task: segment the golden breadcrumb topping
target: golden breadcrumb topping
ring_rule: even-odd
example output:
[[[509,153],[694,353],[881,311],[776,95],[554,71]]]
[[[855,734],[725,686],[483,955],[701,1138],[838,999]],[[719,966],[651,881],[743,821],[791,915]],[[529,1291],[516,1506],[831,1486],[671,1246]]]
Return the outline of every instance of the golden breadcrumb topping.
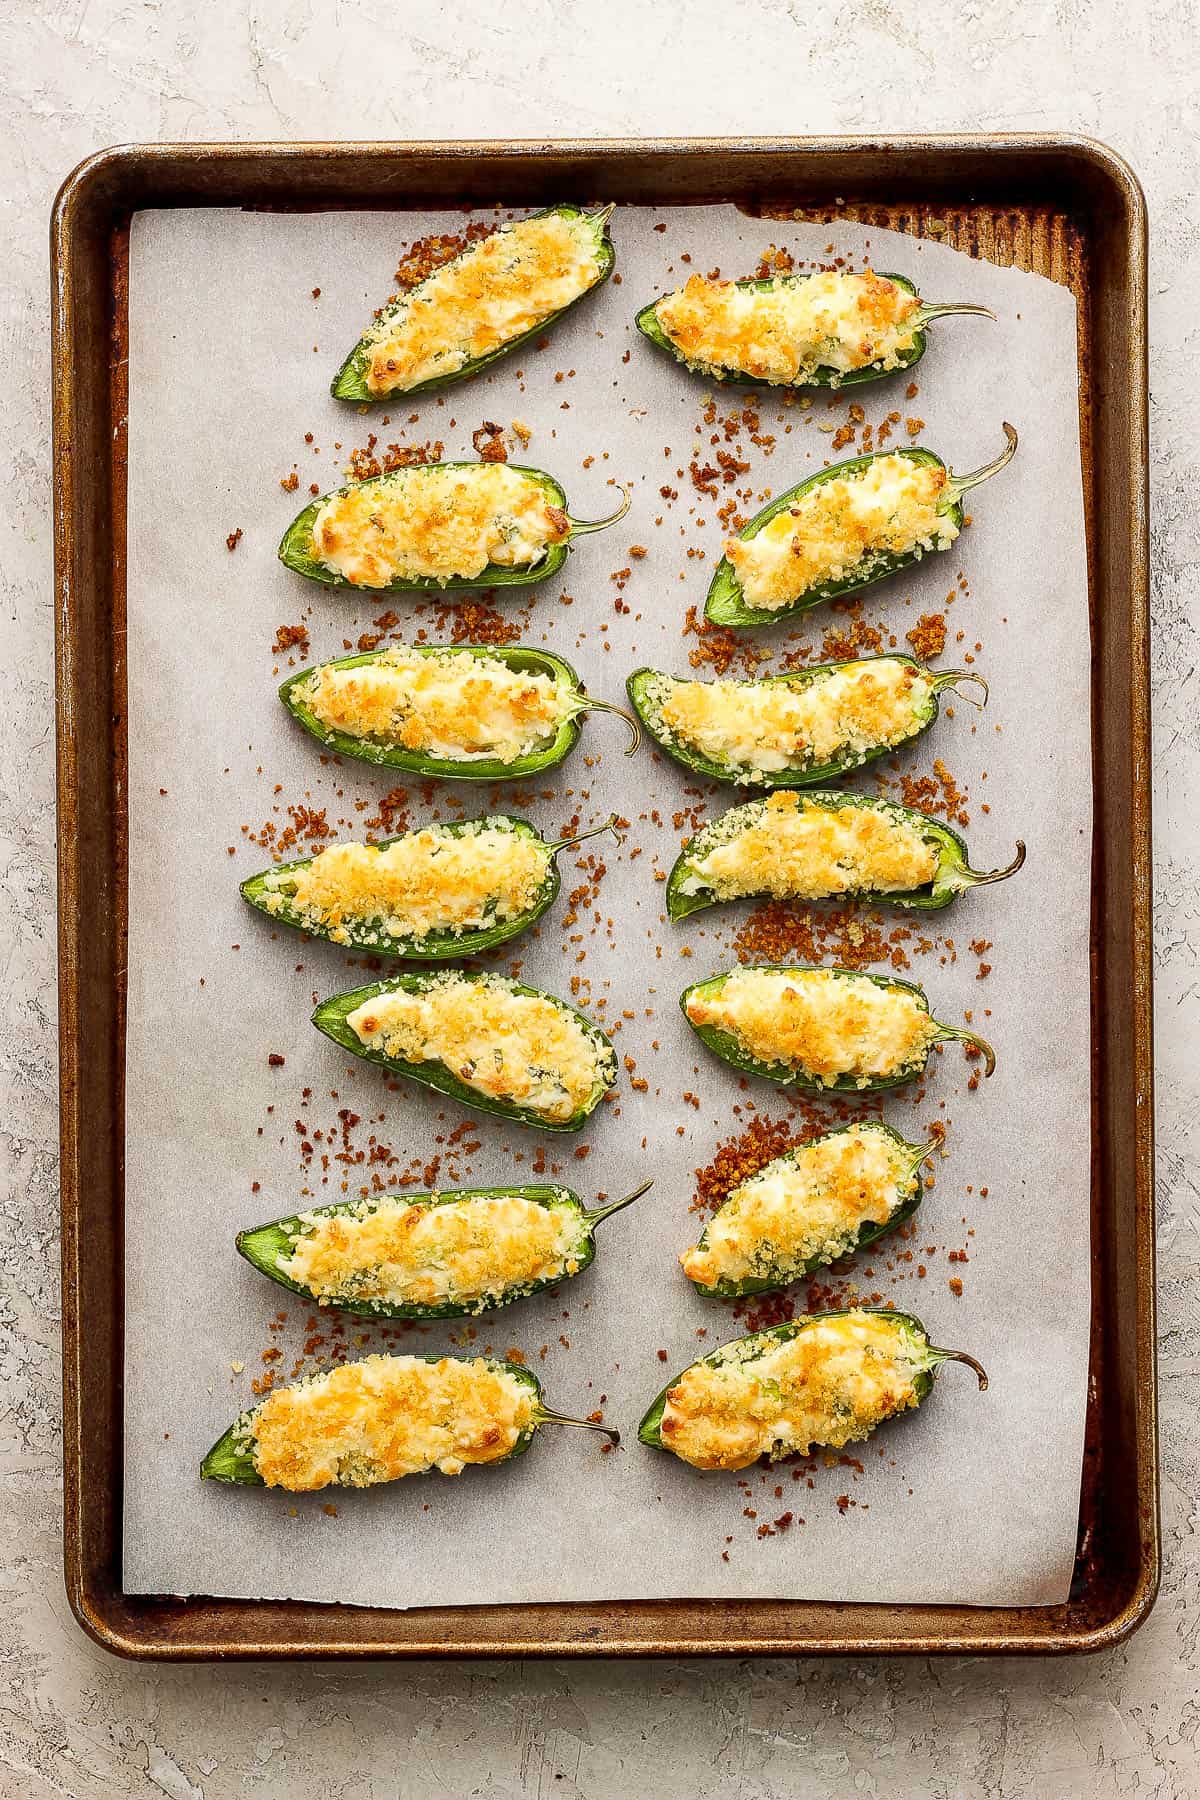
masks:
[[[670,1389],[660,1425],[664,1444],[683,1460],[701,1469],[742,1470],[764,1454],[774,1459],[807,1452],[815,1445],[837,1448],[862,1439],[884,1420],[919,1403],[914,1378],[922,1370],[909,1335],[897,1324],[861,1311],[807,1325],[793,1337],[773,1344],[758,1356],[744,1351],[719,1364],[696,1363]],[[762,1338],[746,1340],[751,1352],[763,1344]]]
[[[575,1207],[543,1205],[516,1194],[410,1201],[396,1195],[362,1202],[353,1210],[331,1215],[317,1212],[301,1215],[304,1229],[279,1271],[313,1293],[321,1305],[374,1300],[389,1306],[465,1305],[484,1310],[501,1296],[576,1273],[586,1240],[586,1225]]]
[[[836,667],[802,684],[785,681],[690,681],[660,674],[649,688],[664,734],[684,749],[756,773],[768,774],[852,757],[904,741],[913,732],[915,720],[929,698],[930,684],[925,674],[904,659],[878,656]]]
[[[766,286],[749,286],[692,275],[684,287],[658,301],[655,312],[660,326],[689,364],[701,370],[741,374],[774,384],[799,385],[819,371],[833,371],[835,377],[876,364],[883,370],[894,369],[913,347],[920,299],[891,281],[868,270],[861,274],[821,271],[799,280],[781,278]]]
[[[301,691],[304,704],[324,728],[442,760],[494,759],[507,764],[527,756],[553,738],[571,708],[571,693],[549,675],[515,671],[499,659],[452,652],[424,655],[398,643],[361,666],[341,669],[330,663],[317,669]]]
[[[467,1086],[490,1098],[528,1110],[557,1122],[566,1121],[588,1101],[597,1079],[597,1048],[576,1013],[546,995],[519,992],[499,976],[474,981],[450,972],[422,992],[395,990],[369,999],[348,1015],[347,1023],[364,1045],[397,1061],[410,1063],[439,1062]]]
[[[746,967],[734,970],[714,993],[692,992],[686,1002],[687,1017],[694,1025],[713,1027],[731,1035],[742,1052],[763,1063],[787,1066],[817,1083],[832,1086],[844,1077],[861,1087],[899,1075],[924,1059],[939,1029],[916,995],[899,986],[881,986],[865,976],[840,974],[830,970]]]
[[[266,1485],[305,1493],[332,1485],[365,1487],[434,1469],[459,1475],[468,1464],[496,1462],[509,1455],[534,1421],[534,1391],[511,1373],[480,1358],[469,1361],[447,1357],[432,1363],[417,1357],[376,1354],[328,1371],[296,1386],[275,1389],[248,1422],[256,1470]]]
[[[684,1251],[679,1259],[688,1278],[700,1284],[737,1283],[759,1277],[800,1275],[815,1258],[830,1263],[851,1249],[865,1224],[883,1224],[913,1193],[918,1183],[909,1148],[879,1126],[865,1122],[820,1138],[776,1159],[733,1189],[705,1229],[701,1243]]]
[[[681,884],[684,894],[710,890],[719,901],[750,895],[809,900],[859,893],[908,893],[934,880],[939,854],[919,828],[882,804],[846,804],[834,806],[818,798],[790,791],[779,791],[739,809],[729,819],[729,835],[705,853],[689,859],[689,873]],[[720,839],[720,823],[714,833]]]
[[[551,860],[551,850],[541,839],[483,822],[474,830],[435,825],[407,834],[384,847],[356,843],[334,844],[297,869],[269,873],[262,903],[270,913],[291,912],[307,928],[327,932],[334,942],[349,943],[369,929],[380,943],[427,936],[434,932],[459,933],[506,922],[530,910],[541,895]]]
[[[369,351],[364,383],[376,397],[406,391],[424,382],[457,373],[469,363],[492,354],[537,327],[587,292],[601,276],[601,262],[595,234],[585,219],[552,213],[507,225],[441,268],[387,309],[367,336]]]
[[[315,558],[347,582],[369,588],[384,588],[394,581],[472,581],[491,565],[509,568],[531,566],[570,535],[570,518],[543,484],[519,470],[497,462],[472,464],[436,463],[410,466],[392,475],[362,482],[327,496],[320,504],[311,526]]]
[[[798,601],[813,587],[865,575],[882,559],[946,548],[957,537],[959,528],[948,511],[938,511],[948,480],[946,469],[897,452],[874,457],[858,472],[822,481],[800,494],[751,538],[729,538],[724,546],[749,606],[770,611]]]

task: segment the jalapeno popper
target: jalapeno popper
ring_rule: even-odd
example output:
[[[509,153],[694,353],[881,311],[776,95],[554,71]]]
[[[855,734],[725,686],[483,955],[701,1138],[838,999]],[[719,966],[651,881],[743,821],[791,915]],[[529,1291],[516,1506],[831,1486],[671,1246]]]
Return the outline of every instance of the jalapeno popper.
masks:
[[[894,1087],[919,1077],[935,1044],[952,1039],[962,1041],[984,1058],[986,1075],[992,1074],[995,1060],[991,1047],[974,1033],[933,1019],[924,991],[910,982],[834,967],[747,965],[689,986],[680,998],[684,1014],[708,1049],[738,1070],[809,1091],[875,1091]]]
[[[559,656],[526,647],[392,645],[388,648],[338,659],[296,673],[282,684],[279,695],[295,719],[327,748],[344,755],[428,777],[467,780],[517,779],[559,764],[577,744],[582,716],[591,711],[615,713],[631,731],[627,755],[636,751],[640,735],[637,723],[621,710],[586,694],[575,670]]]
[[[651,342],[706,380],[756,386],[835,388],[865,383],[914,366],[926,351],[925,325],[938,317],[962,314],[996,317],[987,307],[964,303],[925,303],[907,277],[866,270],[860,273],[834,271],[723,281],[693,274],[683,287],[652,302],[637,313],[636,324]]]
[[[499,1464],[525,1452],[541,1424],[553,1423],[599,1430],[615,1444],[620,1434],[594,1422],[562,1416],[543,1407],[539,1380],[526,1367],[500,1359],[375,1354],[272,1391],[259,1406],[242,1413],[202,1460],[201,1477],[240,1485],[276,1487],[293,1492],[314,1492],[330,1486],[364,1488],[432,1470],[456,1476],[471,1464]]]
[[[997,459],[968,474],[954,475],[933,452],[917,445],[853,458],[820,470],[773,500],[729,540],[710,584],[705,609],[708,619],[727,626],[761,625],[794,616],[821,602],[858,591],[932,554],[950,548],[964,523],[962,496],[1004,468],[1017,450],[1017,433],[1005,422],[1006,448]]]
[[[933,911],[943,908],[972,887],[1005,879],[1023,866],[1026,848],[1019,840],[1013,862],[1000,870],[978,871],[969,867],[967,846],[957,833],[920,812],[881,797],[854,793],[781,790],[730,809],[693,836],[669,873],[666,896],[668,915],[676,920],[715,904],[754,896],[806,902],[834,898],[865,898],[909,910]]]
[[[249,903],[279,922],[335,943],[411,960],[434,960],[479,953],[515,937],[541,917],[556,898],[561,884],[555,857],[607,830],[620,842],[615,819],[569,838],[547,843],[525,819],[501,816],[432,825],[372,844],[338,843],[311,857],[282,864],[246,879],[239,890]]]
[[[608,229],[613,206],[588,214],[571,205],[558,205],[508,225],[475,242],[384,307],[346,359],[330,387],[334,397],[359,402],[378,401],[394,395],[422,392],[466,379],[549,326],[608,277],[616,261]]]
[[[931,1346],[924,1326],[913,1315],[884,1309],[867,1308],[808,1315],[731,1342],[685,1369],[657,1398],[639,1425],[639,1440],[701,1469],[739,1471],[763,1456],[776,1460],[822,1447],[837,1449],[864,1439],[888,1419],[917,1408],[931,1391],[938,1368],[947,1361],[963,1362],[975,1372],[981,1391],[989,1385],[984,1370],[969,1354]]]
[[[279,559],[298,573],[325,584],[391,593],[525,585],[546,579],[562,567],[573,539],[614,525],[628,511],[629,495],[611,515],[595,522],[571,518],[563,488],[545,472],[514,465],[482,461],[420,464],[349,484],[310,503],[290,525],[279,546]]]
[[[602,1221],[632,1203],[652,1185],[649,1180],[628,1196],[589,1211],[572,1189],[551,1185],[372,1196],[316,1208],[239,1233],[236,1248],[252,1265],[281,1285],[320,1305],[369,1317],[430,1319],[465,1316],[498,1309],[584,1272],[595,1256],[594,1231]]]
[[[715,1297],[740,1297],[780,1289],[871,1243],[912,1216],[922,1198],[920,1166],[937,1144],[912,1145],[886,1124],[866,1120],[814,1138],[782,1154],[730,1190],[697,1241],[679,1257],[684,1272],[702,1294]]]
[[[746,786],[805,787],[857,768],[916,738],[937,720],[940,693],[960,682],[975,682],[988,694],[982,677],[963,670],[934,671],[901,654],[829,662],[752,680],[699,681],[648,668],[636,670],[626,681],[631,704],[652,737],[676,762],[710,779]]]
[[[578,1130],[616,1080],[616,1054],[606,1034],[565,1001],[496,974],[456,969],[407,974],[330,998],[319,1005],[311,1018],[318,1029],[352,1053],[475,1108],[550,1131]]]

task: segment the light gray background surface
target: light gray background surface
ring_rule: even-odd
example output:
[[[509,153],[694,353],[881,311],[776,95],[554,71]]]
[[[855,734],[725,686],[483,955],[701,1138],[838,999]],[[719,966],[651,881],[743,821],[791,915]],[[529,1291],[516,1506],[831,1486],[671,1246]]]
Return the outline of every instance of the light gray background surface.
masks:
[[[1136,9],[1066,0],[964,4],[959,0],[865,0],[812,30],[808,8],[693,0],[685,15],[624,0],[604,6],[459,0],[444,7],[290,0],[269,7],[238,0],[11,0],[0,18],[6,277],[0,328],[0,411],[10,463],[4,519],[3,661],[10,683],[0,718],[0,869],[9,917],[0,964],[4,1105],[0,1144],[0,1529],[6,1549],[0,1585],[0,1796],[367,1797],[660,1795],[777,1800],[799,1796],[1192,1796],[1200,1786],[1197,1692],[1200,1556],[1196,1546],[1200,1073],[1195,1057],[1200,839],[1193,802],[1200,762],[1195,683],[1196,281],[1200,247],[1195,201],[1200,24],[1187,0],[1157,0]],[[1090,1661],[504,1667],[148,1669],[119,1665],[84,1641],[68,1615],[61,1585],[56,1263],[51,636],[46,217],[63,173],[90,150],[120,140],[1012,128],[1091,131],[1130,156],[1149,191],[1153,227],[1151,295],[1155,516],[1160,1213],[1165,1581],[1157,1612],[1127,1648]]]

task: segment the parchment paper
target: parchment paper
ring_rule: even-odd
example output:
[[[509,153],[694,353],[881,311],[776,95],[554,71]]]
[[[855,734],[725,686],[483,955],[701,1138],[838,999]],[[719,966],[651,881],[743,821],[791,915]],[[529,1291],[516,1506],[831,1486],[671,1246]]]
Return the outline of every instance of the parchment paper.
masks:
[[[136,217],[132,246],[128,606],[130,790],[124,1579],[127,1589],[391,1605],[692,1596],[1047,1605],[1066,1598],[1075,1546],[1088,1335],[1090,745],[1087,610],[1072,297],[1046,280],[873,229],[760,221],[717,208],[617,212],[619,285],[609,284],[555,330],[548,350],[518,354],[481,381],[363,415],[328,398],[329,376],[392,284],[400,247],[428,229],[461,229],[461,216],[160,211]],[[886,1115],[908,1134],[948,1117],[950,1153],[924,1206],[909,1265],[880,1252],[859,1259],[858,1286],[918,1311],[935,1341],[969,1348],[990,1370],[990,1391],[950,1365],[922,1410],[858,1447],[855,1466],[705,1476],[636,1442],[638,1417],[671,1373],[743,1330],[723,1305],[695,1297],[676,1260],[695,1235],[693,1171],[750,1115],[787,1116],[785,1096],[739,1080],[699,1048],[676,1006],[684,985],[730,964],[742,906],[668,926],[653,869],[670,867],[699,794],[710,818],[740,795],[706,790],[647,748],[626,762],[620,723],[596,717],[575,756],[518,806],[547,828],[622,811],[632,830],[572,931],[559,923],[579,874],[566,860],[562,899],[534,939],[511,946],[526,979],[563,994],[578,973],[622,1026],[616,1044],[649,1086],[598,1112],[581,1142],[510,1128],[386,1083],[310,1028],[312,1001],[370,978],[342,952],[273,927],[239,900],[237,882],[270,860],[243,832],[304,801],[349,835],[393,782],[365,765],[329,766],[274,697],[290,662],[270,649],[280,622],[307,623],[313,662],[344,653],[390,602],[322,590],[277,563],[277,540],[314,483],[336,486],[352,445],[438,438],[460,458],[484,419],[533,427],[524,461],[559,474],[580,517],[611,510],[610,478],[633,485],[631,515],[609,536],[580,541],[561,580],[497,602],[528,617],[522,635],[572,659],[595,694],[621,702],[625,674],[642,663],[688,672],[685,608],[701,604],[724,532],[686,473],[695,450],[707,461],[737,395],[718,391],[718,423],[700,421],[709,389],[654,352],[631,327],[636,307],[696,269],[748,274],[768,244],[911,273],[925,296],[989,302],[1001,320],[938,323],[912,399],[904,378],[804,410],[755,396],[774,453],[736,441],[756,496],[820,467],[853,398],[876,424],[891,408],[926,421],[919,438],[961,471],[996,454],[1005,418],[1022,432],[1015,464],[968,501],[974,520],[952,552],[869,594],[865,612],[902,637],[964,574],[944,663],[980,644],[992,702],[981,720],[962,702],[901,760],[923,770],[942,757],[969,794],[974,861],[995,867],[1023,835],[1029,859],[1019,878],[968,896],[931,928],[956,944],[912,961],[939,1017],[959,1023],[967,1008],[998,1049],[996,1076],[968,1093],[970,1066],[953,1045],[934,1061],[921,1103],[896,1095]],[[390,1144],[402,1167],[442,1151],[442,1186],[529,1180],[535,1151],[590,1201],[656,1175],[653,1193],[603,1228],[596,1263],[578,1282],[477,1324],[472,1349],[523,1347],[554,1405],[618,1423],[625,1444],[609,1455],[590,1434],[546,1430],[513,1466],[305,1497],[199,1483],[200,1458],[244,1404],[270,1344],[285,1375],[302,1353],[309,1307],[259,1276],[234,1254],[235,1230],[355,1190],[371,1171],[337,1162],[339,1107],[359,1116],[352,1142]],[[413,819],[486,811],[504,792],[412,789]],[[463,1348],[468,1339],[451,1321],[405,1339],[400,1348]],[[763,645],[818,644],[828,608]],[[433,610],[399,599],[394,611],[436,638]],[[354,1350],[379,1342],[350,1323]],[[994,972],[979,982],[978,937]],[[791,1528],[758,1532],[787,1510]],[[300,491],[279,488],[295,463]]]

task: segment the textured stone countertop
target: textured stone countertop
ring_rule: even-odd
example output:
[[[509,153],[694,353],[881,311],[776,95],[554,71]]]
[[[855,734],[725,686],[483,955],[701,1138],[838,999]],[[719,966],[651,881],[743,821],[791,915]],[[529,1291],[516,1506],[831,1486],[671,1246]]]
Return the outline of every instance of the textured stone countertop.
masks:
[[[1190,1796],[1200,1792],[1200,1631],[1198,1228],[1200,1224],[1200,876],[1197,537],[1197,309],[1188,284],[1199,277],[1200,18],[1190,0],[868,0],[821,11],[778,0],[693,0],[685,7],[572,0],[274,0],[9,0],[0,11],[6,277],[0,314],[0,419],[9,453],[0,621],[9,698],[0,711],[0,878],[8,916],[0,951],[0,1542],[0,1797],[161,1795],[183,1800],[464,1796],[776,1800],[847,1794],[934,1797]],[[65,1606],[60,1554],[47,220],[55,188],[78,159],[122,140],[304,139],[1027,128],[1092,133],[1127,155],[1147,188],[1151,211],[1159,1066],[1162,1443],[1165,1579],[1156,1612],[1125,1649],[1089,1660],[502,1666],[151,1668],[118,1663],[85,1641]]]

